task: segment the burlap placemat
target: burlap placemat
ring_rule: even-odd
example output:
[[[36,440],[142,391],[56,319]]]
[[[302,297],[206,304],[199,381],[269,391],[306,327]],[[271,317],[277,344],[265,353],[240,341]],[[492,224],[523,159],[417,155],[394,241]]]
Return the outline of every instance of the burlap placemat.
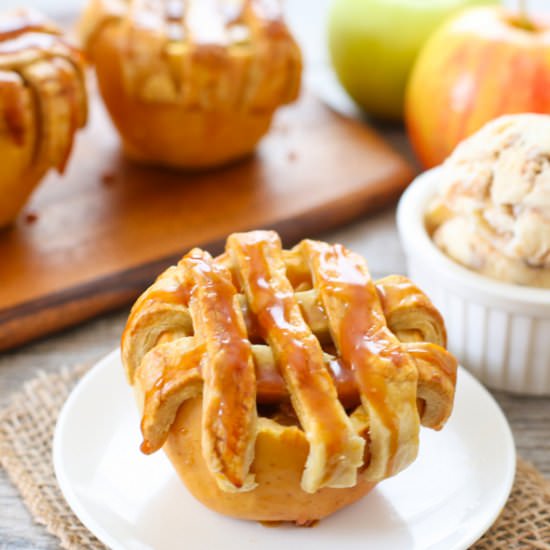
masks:
[[[21,494],[24,501],[36,521],[46,527],[48,531],[59,538],[61,547],[73,550],[93,550],[105,548],[79,521],[67,505],[56,483],[51,457],[52,437],[58,413],[73,386],[86,370],[86,366],[73,369],[64,369],[59,373],[47,375],[42,373],[25,385],[22,391],[14,396],[9,405],[0,415],[0,462]],[[500,517],[490,530],[472,547],[476,550],[499,549],[550,549],[550,485],[533,466],[520,459],[517,464],[516,478],[512,493]]]

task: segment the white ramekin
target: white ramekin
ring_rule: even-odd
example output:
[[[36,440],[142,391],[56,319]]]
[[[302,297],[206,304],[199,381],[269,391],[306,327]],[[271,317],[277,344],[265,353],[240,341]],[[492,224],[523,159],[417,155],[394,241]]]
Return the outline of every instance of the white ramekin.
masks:
[[[492,388],[527,394],[550,395],[550,290],[503,283],[478,274],[463,267],[450,259],[435,246],[425,229],[424,216],[427,204],[437,191],[439,167],[419,175],[404,193],[399,203],[397,215],[398,230],[406,254],[409,275],[416,284],[425,291],[444,316],[448,334],[448,346],[462,364],[483,382]]]

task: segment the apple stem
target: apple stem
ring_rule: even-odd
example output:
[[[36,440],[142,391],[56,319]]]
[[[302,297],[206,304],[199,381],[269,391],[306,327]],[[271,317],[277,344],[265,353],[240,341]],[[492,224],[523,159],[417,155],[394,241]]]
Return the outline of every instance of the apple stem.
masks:
[[[519,10],[522,17],[522,18],[526,19],[527,17],[527,1],[525,0],[519,0]]]
[[[519,21],[522,27],[527,30],[533,30],[534,26],[530,20],[528,16],[528,11],[527,0],[518,0],[519,4]]]

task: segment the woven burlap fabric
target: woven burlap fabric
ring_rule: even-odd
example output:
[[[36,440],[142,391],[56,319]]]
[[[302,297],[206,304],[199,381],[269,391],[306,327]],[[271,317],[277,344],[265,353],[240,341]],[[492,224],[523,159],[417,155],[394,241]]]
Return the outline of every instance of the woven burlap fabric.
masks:
[[[22,391],[13,397],[8,407],[0,415],[0,462],[17,488],[35,520],[46,527],[48,531],[58,537],[62,548],[78,550],[84,549],[93,550],[105,548],[76,518],[66,503],[56,483],[51,456],[52,439],[58,413],[72,388],[85,371],[85,366],[48,375],[42,373],[25,385]],[[550,485],[533,466],[520,459],[517,464],[516,478],[512,493],[500,517],[490,530],[472,547],[476,550],[550,549]]]

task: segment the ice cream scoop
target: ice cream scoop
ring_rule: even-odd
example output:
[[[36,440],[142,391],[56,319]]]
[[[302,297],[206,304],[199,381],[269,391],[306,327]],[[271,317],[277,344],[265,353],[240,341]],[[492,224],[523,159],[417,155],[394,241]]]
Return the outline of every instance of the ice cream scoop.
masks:
[[[516,114],[497,118],[459,145],[442,166],[439,193],[429,206],[426,216],[427,228],[437,246],[454,260],[475,271],[502,281],[531,286],[550,288],[550,116],[534,114]]]

